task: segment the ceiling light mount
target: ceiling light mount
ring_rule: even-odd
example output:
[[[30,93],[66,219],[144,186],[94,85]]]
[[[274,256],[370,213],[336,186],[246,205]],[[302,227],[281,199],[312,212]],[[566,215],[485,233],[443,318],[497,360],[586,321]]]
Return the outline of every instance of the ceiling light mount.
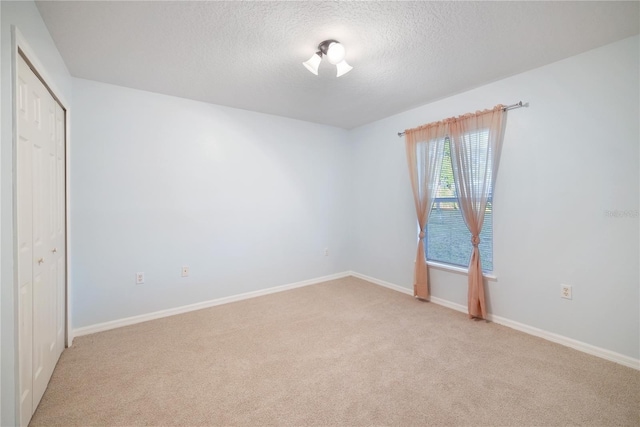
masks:
[[[323,55],[327,55],[329,50],[329,46],[334,43],[339,44],[341,44],[336,40],[331,40],[333,39],[329,40],[326,40],[322,42],[318,45],[318,51],[322,52]]]
[[[337,78],[349,72],[353,68],[345,61],[346,50],[342,44],[336,40],[330,39],[322,42],[318,45],[317,52],[314,53],[311,58],[302,64],[311,72],[316,75],[318,75],[318,70],[322,57],[326,56],[328,60],[331,64],[336,65],[337,73]]]

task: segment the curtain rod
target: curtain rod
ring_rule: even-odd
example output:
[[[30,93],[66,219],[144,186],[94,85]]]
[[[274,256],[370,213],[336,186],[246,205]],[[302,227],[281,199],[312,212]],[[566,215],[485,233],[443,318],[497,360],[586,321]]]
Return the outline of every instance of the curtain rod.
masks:
[[[527,103],[523,103],[522,101],[518,101],[520,102],[510,105],[504,107],[503,110],[504,111],[515,109],[523,107],[527,107],[529,105],[527,101]],[[405,132],[404,131],[402,132],[398,132],[398,137],[400,137],[404,136]]]

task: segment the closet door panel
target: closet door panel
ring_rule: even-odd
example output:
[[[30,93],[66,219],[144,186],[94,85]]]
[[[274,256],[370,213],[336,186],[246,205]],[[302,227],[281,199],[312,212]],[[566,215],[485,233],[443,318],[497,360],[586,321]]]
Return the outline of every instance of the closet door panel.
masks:
[[[56,342],[56,301],[57,293],[55,287],[57,265],[52,256],[56,205],[55,198],[55,101],[43,84],[34,74],[30,73],[33,115],[32,129],[33,133],[33,239],[34,253],[33,276],[33,408],[35,409],[45,391],[58,358]]]
[[[17,203],[17,246],[18,306],[19,330],[18,347],[20,363],[19,377],[20,391],[20,421],[22,426],[27,424],[33,411],[33,389],[32,385],[33,371],[33,338],[32,334],[33,324],[33,262],[34,258],[33,245],[33,219],[32,215],[33,207],[32,194],[33,180],[32,135],[30,123],[31,103],[29,99],[30,90],[29,83],[25,77],[29,70],[25,62],[21,60],[19,64],[18,80],[16,89],[17,133],[16,193]]]
[[[55,281],[56,297],[56,306],[58,309],[56,315],[56,331],[57,357],[64,351],[65,341],[66,319],[66,207],[66,154],[65,115],[65,111],[56,101],[55,106],[55,128],[56,132],[55,139],[55,203],[56,207],[55,212],[55,229],[52,253],[54,261],[57,265],[57,276]]]
[[[20,425],[28,424],[45,391],[65,343],[66,313],[66,265],[65,132],[65,112],[36,74],[30,68],[23,58],[19,57],[16,93],[17,133],[16,173],[18,304],[18,333],[20,396]]]
[[[33,407],[34,411],[46,388],[47,383],[46,338],[46,323],[48,319],[46,303],[48,288],[48,275],[46,252],[48,245],[49,233],[47,229],[49,222],[47,216],[49,209],[47,205],[48,198],[46,181],[49,175],[47,170],[49,165],[47,149],[48,139],[46,112],[46,104],[44,114],[45,118],[43,122],[43,104],[47,98],[41,83],[32,75],[30,81],[33,116],[32,126],[33,134],[32,144],[33,160],[33,231],[34,262],[33,267]]]

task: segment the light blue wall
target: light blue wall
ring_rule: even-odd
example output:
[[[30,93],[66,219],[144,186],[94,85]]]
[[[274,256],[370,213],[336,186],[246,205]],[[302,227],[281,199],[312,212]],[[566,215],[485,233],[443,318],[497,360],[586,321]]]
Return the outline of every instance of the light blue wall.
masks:
[[[74,78],[75,111],[71,157],[71,225],[72,329],[348,271],[349,172],[347,130]],[[135,272],[145,272],[145,285],[135,285]],[[189,278],[179,277],[183,265],[190,266]]]
[[[415,213],[406,164],[404,141],[396,136],[397,131],[495,105],[527,101],[531,106],[509,112],[494,200],[494,269],[498,279],[487,283],[488,311],[492,314],[638,359],[640,355],[639,268],[639,113],[639,40],[636,36],[363,126],[351,131],[354,189],[352,271],[411,289],[417,237]],[[432,295],[465,306],[467,299],[467,276],[431,268],[430,273]],[[561,283],[573,285],[573,300],[560,299]],[[607,216],[610,211],[632,213],[624,217]]]

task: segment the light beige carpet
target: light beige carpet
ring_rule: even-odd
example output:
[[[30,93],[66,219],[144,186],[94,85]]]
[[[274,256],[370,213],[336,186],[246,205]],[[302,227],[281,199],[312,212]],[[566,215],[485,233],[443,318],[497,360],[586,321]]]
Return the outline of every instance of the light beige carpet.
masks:
[[[200,425],[344,425],[483,425],[640,425],[640,372],[491,323],[470,320],[463,314],[351,277],[77,338],[73,347],[64,352],[31,425],[159,425],[195,426]]]

